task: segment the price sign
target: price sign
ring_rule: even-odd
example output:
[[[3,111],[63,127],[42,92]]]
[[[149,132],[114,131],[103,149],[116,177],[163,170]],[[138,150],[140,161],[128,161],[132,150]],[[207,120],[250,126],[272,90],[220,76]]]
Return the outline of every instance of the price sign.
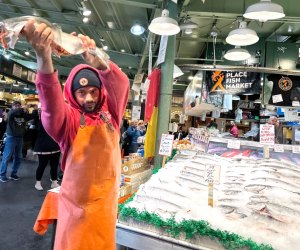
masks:
[[[228,140],[227,147],[228,148],[236,149],[240,149],[240,147],[241,145],[239,140]]]
[[[275,132],[274,125],[268,124],[262,124],[264,125],[260,125],[260,144],[265,145],[274,145],[275,137]]]
[[[284,146],[281,144],[275,144],[274,147],[274,151],[277,152],[284,152]]]
[[[220,169],[221,169],[220,165],[207,164],[205,170],[205,182],[210,183],[219,183],[220,179]]]
[[[300,146],[297,146],[293,145],[292,148],[292,152],[295,153],[300,154]]]
[[[164,134],[162,134],[160,144],[159,151],[159,155],[167,156],[171,156],[173,147],[174,135]]]

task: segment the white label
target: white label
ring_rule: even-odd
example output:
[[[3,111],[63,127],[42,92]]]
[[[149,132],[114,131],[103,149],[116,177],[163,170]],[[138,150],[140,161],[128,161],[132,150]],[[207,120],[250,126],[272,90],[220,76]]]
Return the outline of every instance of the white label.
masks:
[[[12,74],[17,77],[21,78],[22,74],[22,67],[16,64],[13,65],[13,70]]]
[[[133,106],[132,109],[132,120],[138,120],[140,119],[141,111],[141,107],[139,106]]]
[[[274,125],[266,124],[262,124],[264,125],[260,125],[260,144],[265,145],[274,145],[275,137],[275,132]]]
[[[160,144],[159,151],[159,155],[170,156],[171,156],[173,147],[174,135],[164,134],[162,134]]]
[[[164,62],[165,60],[166,50],[167,48],[168,36],[161,36],[160,46],[159,51],[157,62],[157,66],[158,65]]]
[[[275,144],[274,147],[274,151],[277,152],[284,152],[284,146],[281,144]]]
[[[216,165],[208,164],[205,169],[205,182],[210,183],[214,183],[218,184],[220,180],[220,171],[221,167],[220,165]]]
[[[273,95],[272,97],[273,103],[283,102],[283,99],[281,94],[277,94],[279,95]]]
[[[293,144],[292,148],[292,152],[295,153],[300,154],[300,146],[294,146]]]
[[[239,140],[228,140],[227,147],[228,148],[236,149],[240,149],[241,144]]]
[[[300,102],[298,101],[292,101],[292,106],[296,106],[296,107],[300,106]]]

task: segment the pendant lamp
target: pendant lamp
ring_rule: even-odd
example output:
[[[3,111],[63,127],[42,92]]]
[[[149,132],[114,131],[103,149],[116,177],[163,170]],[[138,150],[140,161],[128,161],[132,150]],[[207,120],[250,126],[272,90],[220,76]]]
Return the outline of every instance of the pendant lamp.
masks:
[[[158,35],[162,35],[166,36],[175,35],[179,33],[180,32],[180,28],[178,25],[177,21],[169,17],[169,11],[166,9],[165,8],[162,12],[162,16],[157,18],[153,19],[149,27],[149,30],[153,33]]]
[[[180,68],[176,65],[174,63],[173,77],[173,79],[181,76],[184,75],[184,74]]]
[[[232,45],[241,46],[245,46],[250,45],[256,43],[259,39],[256,32],[254,30],[247,28],[247,24],[246,21],[241,21],[238,29],[232,30],[228,35],[226,39],[226,42]]]
[[[235,46],[235,48],[233,49],[228,50],[224,56],[225,59],[233,61],[240,61],[249,59],[251,56],[248,50],[240,48],[239,46]]]
[[[268,20],[273,20],[277,19],[282,18],[285,16],[282,6],[278,4],[270,2],[272,1],[270,0],[260,0],[260,2],[249,6],[243,16],[246,18],[251,19],[258,20],[262,22],[266,22]]]

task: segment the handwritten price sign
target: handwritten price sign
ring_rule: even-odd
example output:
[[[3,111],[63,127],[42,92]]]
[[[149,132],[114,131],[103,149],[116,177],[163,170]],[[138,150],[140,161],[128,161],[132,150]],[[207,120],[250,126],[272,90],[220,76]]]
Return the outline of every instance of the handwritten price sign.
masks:
[[[262,124],[264,125],[260,125],[260,144],[265,145],[274,145],[275,139],[275,132],[274,125],[266,124]]]
[[[240,141],[238,140],[228,140],[227,147],[228,148],[236,149],[240,149],[241,145]]]
[[[294,146],[293,144],[292,148],[292,152],[298,154],[300,154],[300,146]]]
[[[281,144],[275,144],[274,147],[274,151],[277,152],[284,152],[284,146]]]
[[[160,144],[159,151],[159,155],[167,156],[171,156],[173,147],[174,135],[164,134],[162,134]]]
[[[216,165],[208,164],[210,165],[206,165],[205,174],[205,182],[210,183],[219,183],[220,179],[220,171],[221,167],[220,165]]]

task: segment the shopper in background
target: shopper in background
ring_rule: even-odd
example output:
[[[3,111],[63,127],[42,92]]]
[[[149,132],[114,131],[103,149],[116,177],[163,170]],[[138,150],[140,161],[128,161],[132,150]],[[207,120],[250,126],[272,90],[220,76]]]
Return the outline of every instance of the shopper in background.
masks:
[[[179,126],[178,131],[174,133],[174,139],[181,140],[185,138],[188,134],[185,130],[184,132],[185,126],[184,124],[183,126]]]
[[[120,182],[121,158],[119,143],[120,135],[120,126],[127,102],[129,87],[129,81],[126,75],[113,63],[109,61],[109,69],[102,60],[88,52],[84,52],[82,56],[87,64],[80,64],[72,69],[65,84],[63,97],[58,77],[58,73],[54,68],[52,60],[53,31],[43,23],[34,25],[34,20],[30,20],[26,24],[22,32],[35,51],[37,59],[37,71],[36,84],[42,109],[41,116],[42,122],[47,133],[59,144],[63,154],[62,165],[64,172],[63,182],[60,189],[58,207],[58,216],[54,250],[90,249],[116,249],[115,231],[117,215],[118,193]],[[95,49],[95,41],[86,36],[79,35],[85,49]]]
[[[130,139],[130,141],[128,153],[136,153],[139,147],[138,141],[137,141],[140,136],[144,136],[146,132],[146,130],[143,121],[141,121],[133,120],[130,125],[128,129],[127,128],[127,133]]]
[[[38,166],[36,172],[36,181],[35,188],[40,191],[44,189],[41,184],[41,180],[43,176],[44,171],[47,166],[49,161],[50,167],[50,174],[52,183],[51,184],[51,188],[59,187],[57,180],[57,176],[60,157],[60,149],[58,144],[48,135],[43,126],[40,118],[41,116],[41,112],[39,108],[38,112],[38,116],[34,120],[32,124],[36,126],[38,132],[34,148],[34,154],[38,154]]]
[[[18,180],[20,179],[17,173],[21,163],[21,157],[23,142],[23,137],[25,133],[26,127],[27,114],[25,113],[23,108],[21,108],[21,102],[15,100],[12,105],[12,109],[8,112],[7,117],[6,138],[4,150],[2,160],[0,174],[0,182],[7,182],[8,180],[6,174],[9,160],[13,157],[13,162],[11,174],[9,179],[14,180]]]
[[[212,118],[210,122],[207,126],[207,128],[213,129],[217,129],[217,124],[214,118]]]
[[[230,131],[229,131],[232,136],[236,138],[238,138],[238,129],[234,121],[232,121],[230,122],[231,126]]]

